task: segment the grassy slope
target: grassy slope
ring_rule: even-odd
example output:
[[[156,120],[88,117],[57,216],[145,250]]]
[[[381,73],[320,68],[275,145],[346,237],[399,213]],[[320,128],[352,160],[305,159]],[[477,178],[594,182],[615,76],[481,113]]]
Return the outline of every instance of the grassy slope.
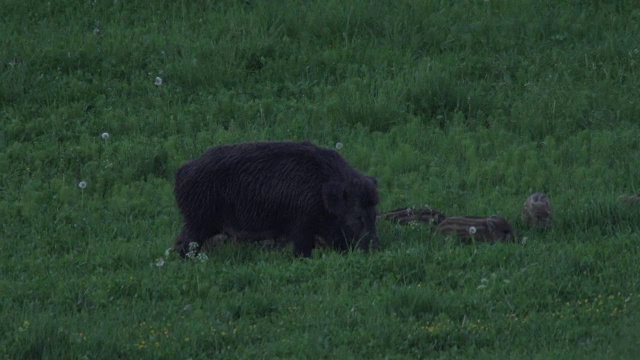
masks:
[[[632,1],[469,1],[453,3],[437,1],[228,1],[209,2],[63,1],[53,2],[7,1],[0,19],[0,291],[0,353],[10,358],[217,357],[518,357],[630,357],[640,349],[637,337],[640,308],[638,227],[639,209],[619,204],[617,195],[639,191],[640,127],[636,118],[639,106],[640,8]],[[180,224],[171,193],[173,171],[213,144],[260,139],[308,139],[328,147],[342,141],[342,152],[356,167],[379,178],[383,209],[428,204],[449,214],[501,214],[511,219],[526,245],[467,246],[432,234],[427,228],[380,225],[383,250],[374,254],[318,252],[312,261],[293,260],[290,254],[230,244],[210,253],[207,262],[185,262],[164,254]],[[525,230],[518,221],[520,206],[531,191],[548,191],[558,214],[554,229],[546,234]]]

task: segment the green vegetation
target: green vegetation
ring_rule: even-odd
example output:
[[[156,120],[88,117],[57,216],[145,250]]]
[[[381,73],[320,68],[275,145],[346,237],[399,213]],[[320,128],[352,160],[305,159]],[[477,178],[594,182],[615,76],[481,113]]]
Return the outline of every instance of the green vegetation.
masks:
[[[207,1],[5,1],[0,20],[0,353],[6,359],[223,358],[634,358],[640,350],[640,276],[639,207],[618,202],[617,196],[640,192],[640,4],[631,0],[600,1],[502,0],[293,1],[231,0]],[[378,225],[383,249],[372,253],[318,250],[310,261],[254,245],[224,244],[208,252],[208,259],[186,261],[166,252],[181,224],[172,193],[172,175],[179,165],[213,145],[240,141],[308,139],[323,146],[345,145],[339,151],[358,168],[379,179],[382,210],[427,204],[450,215],[503,215],[515,225],[518,243],[470,246],[435,234],[426,226]],[[525,198],[535,191],[548,192],[557,214],[553,227],[547,233],[526,229],[518,217]]]

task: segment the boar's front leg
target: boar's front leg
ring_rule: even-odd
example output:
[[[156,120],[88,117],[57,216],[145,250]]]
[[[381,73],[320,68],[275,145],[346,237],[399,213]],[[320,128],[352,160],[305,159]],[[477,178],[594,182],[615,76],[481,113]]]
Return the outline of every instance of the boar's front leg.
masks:
[[[299,225],[293,229],[289,236],[289,238],[293,244],[294,255],[298,256],[302,256],[306,258],[310,258],[313,250],[315,241],[315,237],[309,226]]]

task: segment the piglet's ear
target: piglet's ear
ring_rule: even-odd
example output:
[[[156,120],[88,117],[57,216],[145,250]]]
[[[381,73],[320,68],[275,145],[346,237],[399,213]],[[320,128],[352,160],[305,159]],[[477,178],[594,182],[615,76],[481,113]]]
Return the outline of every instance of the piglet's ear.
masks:
[[[343,183],[335,182],[328,182],[323,185],[322,190],[322,196],[323,202],[325,207],[328,212],[334,215],[340,216],[345,214],[348,208],[348,196],[346,187]]]
[[[487,228],[490,232],[494,232],[496,230],[497,224],[495,220],[491,218],[490,218],[486,220],[486,224]]]

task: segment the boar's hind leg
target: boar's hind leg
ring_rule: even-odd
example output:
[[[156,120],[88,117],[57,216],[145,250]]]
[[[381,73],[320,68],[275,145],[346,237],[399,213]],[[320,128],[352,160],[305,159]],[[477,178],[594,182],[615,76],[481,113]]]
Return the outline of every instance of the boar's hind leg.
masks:
[[[314,247],[315,239],[314,235],[305,227],[299,227],[294,229],[289,236],[289,238],[293,243],[293,251],[296,256],[302,256],[307,258],[311,257],[311,254]]]

